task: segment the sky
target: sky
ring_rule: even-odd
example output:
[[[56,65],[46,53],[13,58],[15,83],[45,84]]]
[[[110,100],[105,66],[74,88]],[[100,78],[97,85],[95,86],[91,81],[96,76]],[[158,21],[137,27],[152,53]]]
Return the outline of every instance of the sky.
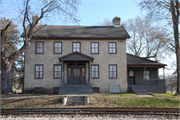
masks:
[[[137,5],[138,4],[138,0],[81,0],[81,5],[77,6],[79,11],[77,15],[79,20],[80,20],[79,25],[84,26],[90,26],[94,25],[98,22],[100,22],[106,19],[112,20],[113,18],[117,16],[121,18],[122,21],[126,21],[127,19],[131,19],[139,15],[139,16],[143,14],[142,13],[140,9]],[[3,12],[0,17],[4,17],[12,19],[12,18],[15,19],[17,15],[16,14],[17,10],[18,12],[17,6],[17,2],[18,4],[23,0],[16,1],[18,0],[2,0]],[[41,24],[45,24],[58,25],[63,25],[61,21],[56,17],[56,18],[50,21],[41,21]],[[32,2],[35,6],[37,1],[38,0],[31,0],[31,4]],[[75,25],[72,23],[65,23],[65,25]]]
[[[100,22],[103,22],[104,20],[105,19],[109,19],[111,22],[113,18],[117,16],[121,18],[121,22],[126,21],[129,19],[132,19],[138,16],[144,17],[146,13],[141,11],[139,6],[137,6],[140,0],[81,0],[81,5],[79,5],[78,10],[79,10],[77,16],[79,16],[78,18],[80,21],[78,25],[83,26],[91,26],[95,25]],[[17,15],[18,9],[17,3],[22,2],[22,0],[2,0],[2,5],[1,5],[3,9],[1,11],[0,17],[4,17],[9,18],[14,21],[18,20],[17,19]],[[58,18],[57,16],[53,16],[53,19],[49,20],[50,21],[44,20],[40,21],[40,24],[55,25],[77,25],[72,23],[67,23],[63,24]],[[170,63],[169,61],[175,60],[174,56],[167,59],[160,62],[164,63]],[[38,1],[36,0],[31,0],[31,3],[35,5],[36,5]],[[172,73],[172,69],[171,71],[166,70],[166,73]]]

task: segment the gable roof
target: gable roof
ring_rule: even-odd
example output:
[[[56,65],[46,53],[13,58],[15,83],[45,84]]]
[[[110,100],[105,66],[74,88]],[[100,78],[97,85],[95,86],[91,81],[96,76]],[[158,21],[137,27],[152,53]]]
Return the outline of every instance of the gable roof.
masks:
[[[35,31],[39,29],[41,29],[40,30],[33,34],[33,38],[67,38],[97,38],[97,39],[101,38],[105,39],[103,38],[115,39],[130,38],[130,37],[123,25],[119,26],[121,27],[107,26],[53,26],[47,25],[49,26],[43,26],[41,25],[37,27],[33,30]],[[22,36],[23,38],[23,33]]]
[[[62,59],[64,61],[92,61],[95,59],[92,57],[79,52],[74,52],[69,54],[68,54],[64,56],[58,58],[61,63]]]
[[[160,66],[158,67],[168,66],[165,64],[163,64],[156,61],[148,60],[148,59],[137,56],[127,53],[127,65],[130,66]]]

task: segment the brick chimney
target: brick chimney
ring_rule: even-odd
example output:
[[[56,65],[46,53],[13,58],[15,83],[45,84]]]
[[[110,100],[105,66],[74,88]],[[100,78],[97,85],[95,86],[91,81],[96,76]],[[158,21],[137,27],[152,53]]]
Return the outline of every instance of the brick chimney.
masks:
[[[32,16],[33,24],[37,19],[38,21],[38,16],[36,15],[37,16]],[[40,24],[40,19],[37,24],[38,27]]]
[[[114,17],[112,23],[113,21],[114,27],[120,27],[120,19],[121,21],[120,17],[116,17],[118,16]]]

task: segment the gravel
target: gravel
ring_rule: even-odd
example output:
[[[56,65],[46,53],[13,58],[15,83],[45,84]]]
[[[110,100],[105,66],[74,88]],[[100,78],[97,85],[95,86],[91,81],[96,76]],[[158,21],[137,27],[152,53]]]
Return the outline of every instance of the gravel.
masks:
[[[1,115],[0,120],[100,120],[98,119],[103,120],[107,120],[105,119],[112,120],[122,120],[126,119],[125,120],[129,119],[134,120],[154,120],[171,119],[180,119],[180,116],[162,115],[164,116],[156,115],[127,115],[111,114],[95,115],[81,115],[77,114],[65,115],[54,115],[48,114],[44,115],[40,114],[35,114],[33,115],[17,115],[19,116],[14,115],[2,116]]]

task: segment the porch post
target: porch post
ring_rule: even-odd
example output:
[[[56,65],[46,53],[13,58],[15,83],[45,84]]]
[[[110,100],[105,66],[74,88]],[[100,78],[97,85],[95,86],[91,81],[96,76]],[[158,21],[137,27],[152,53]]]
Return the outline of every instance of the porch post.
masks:
[[[145,76],[145,79],[144,79],[144,71],[145,71],[145,73],[146,73],[146,67],[144,67],[144,71],[143,71],[143,78],[145,82],[145,85],[146,85],[146,76]],[[146,75],[146,74],[145,75]]]
[[[64,61],[62,59],[62,79],[61,84],[65,85],[64,84]]]
[[[89,61],[89,85],[91,82],[91,61]]]
[[[163,67],[163,79],[165,79],[165,67]]]

